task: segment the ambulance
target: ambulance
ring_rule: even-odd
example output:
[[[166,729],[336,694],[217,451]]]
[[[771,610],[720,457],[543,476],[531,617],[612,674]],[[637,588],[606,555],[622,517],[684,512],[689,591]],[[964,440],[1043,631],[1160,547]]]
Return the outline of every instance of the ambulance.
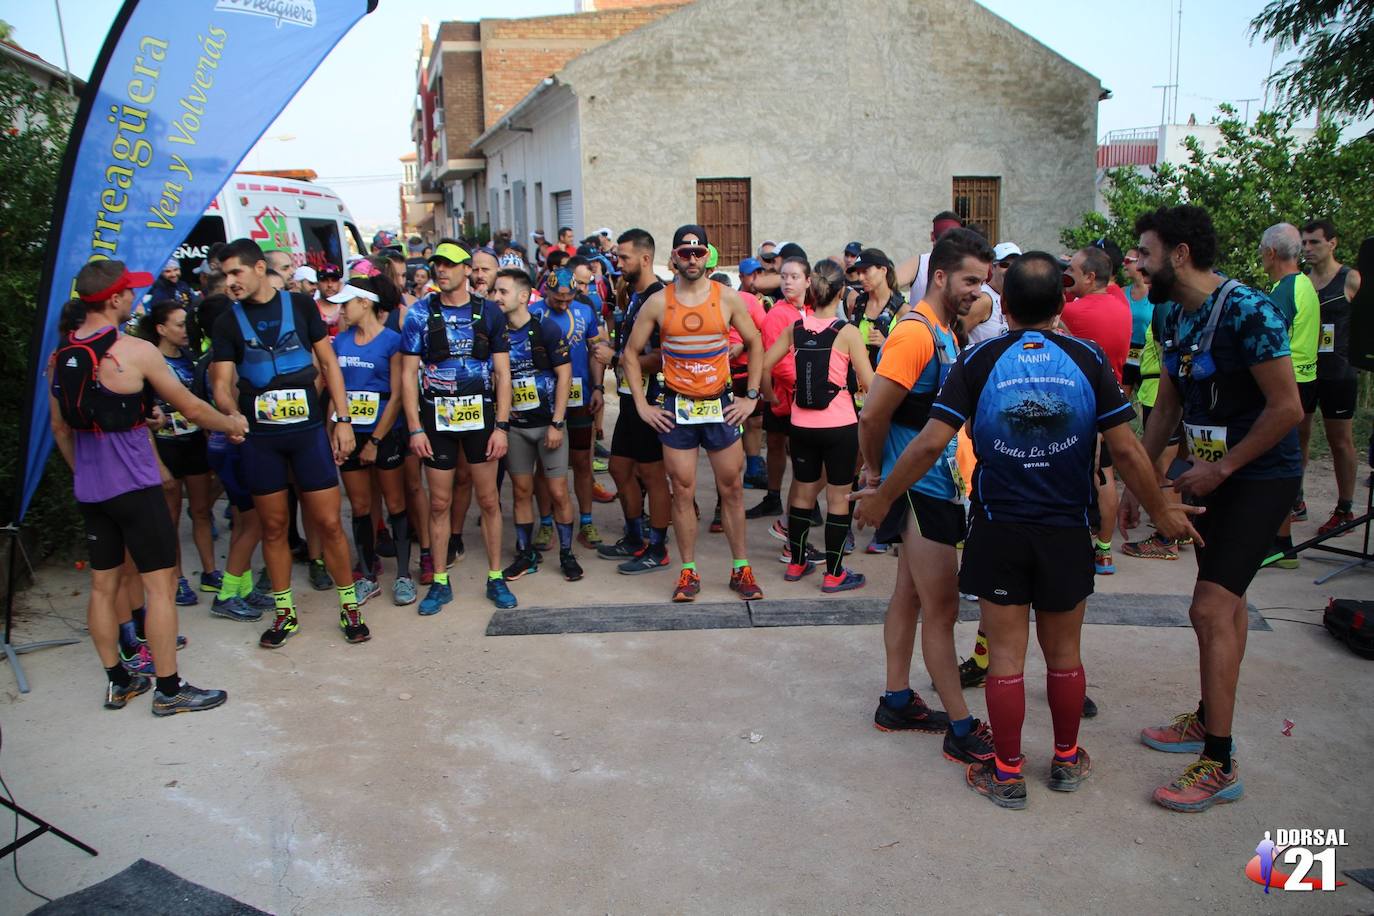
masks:
[[[191,274],[204,263],[212,245],[245,237],[257,242],[264,251],[282,250],[290,254],[295,266],[308,265],[317,269],[329,263],[343,268],[348,258],[368,251],[346,204],[329,188],[304,180],[238,172],[231,176],[190,233],[173,255],[181,264],[183,278],[195,285]]]

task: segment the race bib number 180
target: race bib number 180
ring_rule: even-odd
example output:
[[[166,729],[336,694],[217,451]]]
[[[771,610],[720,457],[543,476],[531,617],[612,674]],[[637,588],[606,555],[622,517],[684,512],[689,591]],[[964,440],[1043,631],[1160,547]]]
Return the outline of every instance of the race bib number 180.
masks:
[[[189,421],[184,415],[177,411],[170,411],[167,416],[168,425],[156,431],[159,437],[172,438],[189,435],[198,431],[199,427]]]
[[[435,402],[435,426],[437,431],[462,433],[482,430],[484,426],[483,401],[481,394],[455,397],[436,397]]]
[[[674,411],[675,422],[680,425],[698,425],[724,422],[723,415],[723,404],[721,398],[714,398],[697,400],[684,397],[679,395],[675,398]]]
[[[261,393],[254,400],[254,414],[258,423],[280,425],[293,424],[308,421],[310,412],[305,390],[297,388],[272,390]]]
[[[1189,447],[1195,458],[1202,461],[1215,462],[1220,461],[1227,453],[1227,431],[1226,427],[1185,424]]]

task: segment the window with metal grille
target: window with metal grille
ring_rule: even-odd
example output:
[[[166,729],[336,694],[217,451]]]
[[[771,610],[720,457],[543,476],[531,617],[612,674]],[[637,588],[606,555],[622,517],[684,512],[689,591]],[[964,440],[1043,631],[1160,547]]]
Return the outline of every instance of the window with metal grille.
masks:
[[[751,253],[751,195],[749,178],[697,179],[697,222],[706,231],[709,241],[718,249],[720,265],[736,265]]]
[[[999,229],[1000,177],[953,177],[952,210],[960,216],[968,226],[979,228],[993,245],[999,240]]]

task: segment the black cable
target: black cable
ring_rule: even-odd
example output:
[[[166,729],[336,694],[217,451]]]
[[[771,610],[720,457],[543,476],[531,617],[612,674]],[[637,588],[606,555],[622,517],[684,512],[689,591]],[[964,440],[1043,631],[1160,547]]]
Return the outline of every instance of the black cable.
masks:
[[[17,845],[12,855],[12,865],[16,881],[25,891],[47,902],[52,902],[52,899],[30,888],[20,877],[18,865],[18,857],[19,849]],[[17,803],[12,792],[4,781],[2,773],[0,773],[0,785],[9,801],[17,807]],[[19,836],[19,826],[20,816],[17,809],[14,813],[14,828],[13,841],[17,844]],[[3,731],[0,727],[0,751],[3,747]]]

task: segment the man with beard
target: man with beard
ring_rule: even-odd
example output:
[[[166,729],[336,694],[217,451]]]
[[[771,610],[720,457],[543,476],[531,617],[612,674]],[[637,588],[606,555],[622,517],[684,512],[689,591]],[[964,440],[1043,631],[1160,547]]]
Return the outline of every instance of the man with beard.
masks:
[[[635,358],[624,362],[625,375],[638,413],[645,423],[657,431],[664,448],[664,462],[673,483],[673,521],[684,563],[673,596],[674,602],[693,602],[701,589],[694,554],[698,523],[694,500],[699,449],[706,448],[722,505],[722,520],[734,561],[728,587],[745,601],[764,598],[747,558],[742,479],[744,454],[740,441],[740,426],[758,403],[763,351],[758,331],[737,293],[707,278],[708,239],[704,228],[691,224],[680,227],[673,238],[674,282],[646,299],[625,347],[630,354],[641,353],[655,330],[661,331],[662,370],[667,391],[663,408],[650,403],[642,385],[643,369]],[[744,398],[732,398],[728,338],[729,326],[736,327],[749,351],[748,389]]]
[[[885,731],[909,730],[943,735],[946,758],[967,764],[987,764],[994,756],[989,728],[972,717],[963,697],[954,643],[959,598],[957,544],[965,538],[964,485],[958,469],[953,438],[943,442],[939,460],[896,499],[874,534],[881,543],[901,542],[897,582],[885,616],[886,686],[875,714],[875,727]],[[866,480],[871,484],[891,475],[899,457],[926,426],[933,402],[960,351],[953,328],[977,301],[994,253],[982,235],[959,227],[941,234],[928,259],[929,278],[924,297],[894,326],[880,353],[874,382],[860,415],[860,440]],[[918,617],[926,616],[921,630],[923,659],[946,711],[932,710],[909,686]]]
[[[1194,812],[1239,799],[1243,792],[1231,736],[1238,680],[1247,637],[1246,592],[1298,490],[1302,469],[1297,430],[1302,408],[1290,356],[1288,329],[1281,313],[1264,294],[1213,272],[1218,243],[1209,214],[1199,207],[1184,205],[1147,212],[1136,221],[1141,274],[1149,280],[1151,302],[1173,302],[1163,321],[1163,376],[1143,440],[1151,461],[1157,460],[1181,417],[1194,462],[1172,485],[1189,501],[1207,508],[1196,520],[1198,576],[1189,613],[1199,644],[1201,699],[1196,710],[1141,732],[1142,742],[1156,750],[1202,754],[1178,779],[1153,791],[1154,801],[1171,810]],[[1138,523],[1138,501],[1128,493],[1120,507],[1123,531]]]
[[[614,544],[602,544],[596,551],[601,559],[620,560],[618,572],[633,575],[669,568],[666,535],[671,515],[670,495],[663,460],[663,447],[655,431],[639,416],[626,376],[625,364],[632,359],[639,365],[648,403],[658,404],[661,393],[657,378],[661,365],[660,342],[657,333],[651,335],[639,351],[626,350],[627,341],[645,302],[664,287],[653,271],[655,241],[649,232],[635,227],[618,236],[619,262],[629,290],[629,300],[614,337],[614,345],[598,340],[594,357],[604,366],[616,366],[620,409],[612,438],[609,471],[614,480],[625,519],[625,535]],[[642,532],[642,516],[646,494],[649,505],[650,531]]]

